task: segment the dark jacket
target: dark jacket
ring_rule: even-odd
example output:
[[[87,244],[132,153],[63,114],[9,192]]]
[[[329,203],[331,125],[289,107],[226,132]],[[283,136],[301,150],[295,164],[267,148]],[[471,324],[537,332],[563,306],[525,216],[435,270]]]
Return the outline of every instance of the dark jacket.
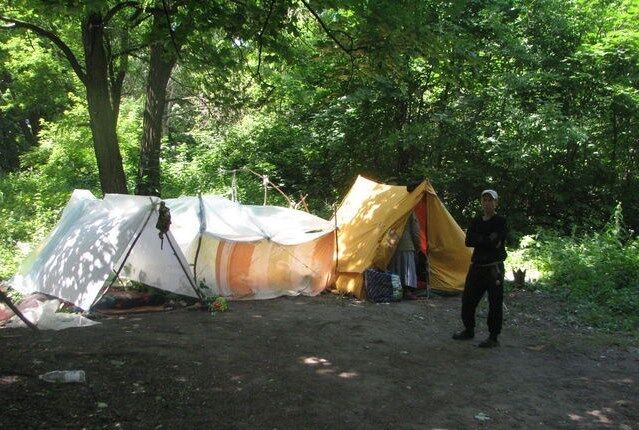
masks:
[[[478,264],[487,264],[504,261],[506,257],[505,243],[507,234],[507,229],[506,218],[500,215],[496,214],[485,222],[481,215],[474,219],[468,229],[465,242],[466,246],[474,248],[471,261]]]

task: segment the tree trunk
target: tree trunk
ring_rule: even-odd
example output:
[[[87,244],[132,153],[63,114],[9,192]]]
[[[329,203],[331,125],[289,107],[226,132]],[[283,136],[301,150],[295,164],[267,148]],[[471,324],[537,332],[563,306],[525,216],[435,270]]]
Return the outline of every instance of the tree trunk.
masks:
[[[109,89],[108,72],[108,62],[104,46],[103,19],[101,14],[93,12],[88,14],[82,26],[83,40],[86,68],[86,90],[90,121],[101,186],[103,193],[127,193],[126,179],[116,132],[116,127]]]
[[[146,100],[143,118],[143,134],[140,149],[140,157],[136,189],[136,194],[143,195],[152,195],[161,196],[160,166],[161,141],[163,130],[163,119],[166,103],[167,85],[172,71],[177,59],[176,47],[165,40],[161,39],[151,44],[149,70],[147,79]],[[161,33],[161,17],[156,17],[154,23],[156,35]]]

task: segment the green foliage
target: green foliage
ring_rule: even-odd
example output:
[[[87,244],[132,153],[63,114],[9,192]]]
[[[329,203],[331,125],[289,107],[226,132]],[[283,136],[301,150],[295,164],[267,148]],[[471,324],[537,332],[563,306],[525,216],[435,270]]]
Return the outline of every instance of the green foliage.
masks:
[[[42,120],[56,120],[68,104],[69,92],[73,87],[73,80],[63,74],[63,68],[58,60],[43,43],[16,34],[8,35],[0,31],[0,171],[15,171],[18,167],[20,154],[36,144]]]
[[[307,2],[322,20],[321,25],[300,1],[183,2],[172,16],[177,39],[186,38],[169,86],[161,158],[163,197],[202,193],[230,195],[235,177],[237,197],[242,203],[263,204],[263,181],[244,168],[263,174],[297,202],[304,196],[312,212],[327,217],[358,174],[400,184],[428,176],[453,216],[464,226],[477,209],[477,193],[488,186],[500,191],[500,211],[507,216],[515,238],[531,234],[510,256],[512,266],[538,270],[544,286],[574,305],[578,315],[596,326],[627,329],[637,328],[637,238],[621,228],[622,222],[606,224],[610,207],[622,202],[630,228],[639,229],[639,154],[639,2],[635,0],[590,1],[584,0],[514,0],[454,2],[389,0],[370,2],[339,0]],[[98,177],[83,91],[51,43],[19,32],[0,30],[0,165],[5,172],[0,181],[0,278],[13,274],[24,244],[36,242],[48,232],[73,188],[88,188],[98,193]],[[129,189],[135,189],[147,73],[147,48],[141,48],[132,56],[120,56],[114,65],[127,70],[117,129]],[[73,2],[18,1],[14,16],[54,29],[82,60],[79,19],[84,11]],[[114,54],[156,39],[147,20],[126,32],[133,10],[125,7],[106,28]],[[289,204],[276,190],[268,188],[267,204]],[[23,124],[33,125],[36,139],[28,143]],[[117,2],[102,0],[92,5],[104,11]],[[157,1],[143,1],[147,10]]]
[[[31,247],[41,241],[55,224],[72,191],[77,188],[88,189],[96,195],[101,195],[86,106],[82,99],[70,95],[70,106],[57,122],[43,122],[40,134],[40,144],[21,156],[21,165],[29,167],[24,170],[7,174],[0,178],[0,193],[3,197],[0,201],[0,230],[4,232],[0,237],[0,278],[7,278],[15,272],[20,261]],[[139,120],[139,103],[125,103],[122,108],[121,131],[123,152],[127,169],[133,173],[136,160],[137,124]]]
[[[520,256],[527,264],[513,263],[518,267],[533,267],[540,271],[540,288],[547,288],[570,305],[579,318],[591,325],[612,330],[620,330],[631,331],[639,328],[639,246],[639,237],[631,234],[623,225],[620,206],[618,206],[612,219],[603,231],[585,235],[575,235],[571,237],[560,236],[550,231],[543,232],[522,242],[523,248]]]
[[[29,166],[27,170],[11,173],[0,178],[0,191],[5,197],[0,204],[0,228],[4,233],[0,241],[0,253],[2,257],[0,271],[0,278],[5,278],[14,272],[29,243],[37,243],[45,236],[57,220],[60,210],[66,203],[73,189],[80,188],[98,189],[95,163],[90,144],[90,131],[86,125],[86,109],[82,103],[78,103],[65,112],[63,119],[55,123],[43,123],[40,136],[41,144],[25,154],[21,158],[21,164]]]

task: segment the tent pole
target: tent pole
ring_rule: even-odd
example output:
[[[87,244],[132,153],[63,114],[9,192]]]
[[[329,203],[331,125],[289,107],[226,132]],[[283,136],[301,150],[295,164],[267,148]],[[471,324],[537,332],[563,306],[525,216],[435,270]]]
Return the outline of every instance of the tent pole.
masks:
[[[115,273],[115,277],[104,291],[105,292],[112,286],[115,281],[115,279],[119,278],[119,274],[121,271],[134,247],[151,217],[153,213],[155,207],[151,199],[152,204],[147,217],[139,231],[134,239],[131,244],[120,266]],[[95,304],[94,300],[90,308]]]
[[[336,261],[335,268],[335,275],[339,274],[338,273],[339,255],[338,233],[338,222],[337,220],[336,205],[335,203],[333,207],[334,209],[335,231],[335,263]]]
[[[183,265],[178,256],[174,246],[169,235],[166,235],[167,242],[168,242],[178,262],[184,273],[189,281],[190,284],[197,296],[201,301],[205,301],[203,296],[196,286],[191,278],[191,277]]]
[[[202,198],[201,193],[199,193],[198,198],[199,198],[200,212],[199,217],[200,225],[200,229],[196,251],[194,259],[193,270],[193,275],[196,285],[198,285],[197,276],[197,263],[202,241],[202,234],[204,230],[204,210]]]
[[[0,301],[4,302],[28,327],[37,332],[39,329],[21,313],[21,311],[15,306],[7,295],[0,289]]]
[[[94,300],[89,308],[90,309],[101,300],[101,299],[106,293],[110,287],[114,284],[115,280],[120,280],[121,283],[123,283],[116,272],[112,268],[112,270],[115,275],[115,276],[112,280],[107,286],[106,283],[105,283]]]

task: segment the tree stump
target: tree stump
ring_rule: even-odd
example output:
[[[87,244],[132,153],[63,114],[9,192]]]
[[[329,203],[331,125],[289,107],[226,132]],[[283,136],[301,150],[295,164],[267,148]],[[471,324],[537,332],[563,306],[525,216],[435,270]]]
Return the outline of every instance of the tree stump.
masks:
[[[513,269],[512,272],[514,280],[514,286],[517,288],[524,288],[525,284],[525,282],[526,270],[518,269]]]

